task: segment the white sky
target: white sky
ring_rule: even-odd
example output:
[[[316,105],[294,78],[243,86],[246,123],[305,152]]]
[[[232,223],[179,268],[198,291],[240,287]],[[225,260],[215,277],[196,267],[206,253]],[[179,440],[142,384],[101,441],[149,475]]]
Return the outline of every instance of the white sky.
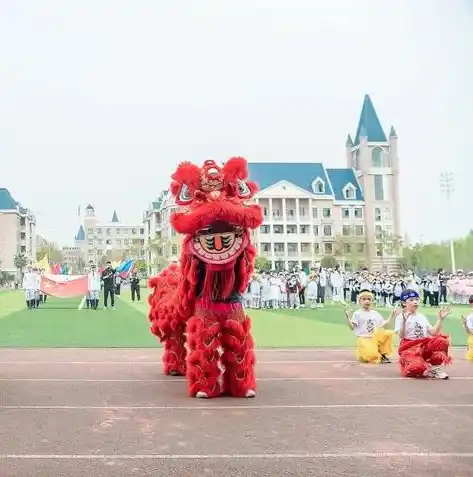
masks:
[[[433,240],[466,233],[471,227],[468,187],[473,176],[473,8],[467,0],[354,0],[242,0],[235,2],[216,0],[69,0],[1,0],[0,5],[0,185],[8,188],[15,198],[38,213],[38,232],[60,243],[71,242],[78,225],[77,206],[93,203],[101,220],[110,220],[115,207],[122,222],[138,222],[145,208],[169,182],[169,177],[179,160],[225,159],[238,154],[255,161],[323,161],[327,167],[345,167],[345,136],[355,131],[364,94],[369,92],[387,134],[392,123],[398,132],[402,172],[402,222],[411,239]],[[455,173],[456,191],[449,212],[439,196],[439,174],[443,169]]]

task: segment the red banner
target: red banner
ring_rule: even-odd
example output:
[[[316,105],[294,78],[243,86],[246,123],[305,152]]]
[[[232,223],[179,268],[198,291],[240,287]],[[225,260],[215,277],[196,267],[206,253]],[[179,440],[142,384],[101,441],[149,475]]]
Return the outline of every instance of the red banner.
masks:
[[[66,281],[56,281],[50,278],[43,276],[41,278],[40,290],[44,293],[51,296],[59,298],[69,298],[79,296],[84,296],[88,291],[88,278],[86,275]]]

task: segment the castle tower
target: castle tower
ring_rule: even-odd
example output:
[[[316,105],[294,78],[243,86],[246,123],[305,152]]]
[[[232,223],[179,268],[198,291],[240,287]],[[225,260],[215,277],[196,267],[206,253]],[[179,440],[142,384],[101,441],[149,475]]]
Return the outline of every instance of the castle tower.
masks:
[[[386,236],[398,237],[401,233],[399,215],[399,163],[396,130],[392,127],[388,138],[384,131],[369,95],[365,95],[354,141],[349,135],[346,144],[347,166],[355,170],[365,198],[365,224],[369,262],[374,269],[395,267],[397,257],[386,242]]]

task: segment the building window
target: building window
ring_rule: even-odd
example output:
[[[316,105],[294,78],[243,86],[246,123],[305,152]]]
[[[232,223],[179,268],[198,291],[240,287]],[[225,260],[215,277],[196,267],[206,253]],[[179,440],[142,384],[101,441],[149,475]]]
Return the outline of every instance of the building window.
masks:
[[[270,253],[271,251],[271,243],[261,243],[261,246],[262,252],[266,253]]]
[[[323,228],[324,236],[332,236],[332,229],[330,225],[325,225]]]
[[[384,219],[389,221],[390,219],[391,221],[391,211],[389,207],[386,207],[384,210]]]
[[[319,177],[312,182],[312,189],[314,193],[325,193],[325,182]]]
[[[320,244],[318,243],[314,243],[314,253],[318,255],[320,252]]]
[[[305,217],[306,215],[305,207],[299,207],[299,214],[301,217]]]
[[[171,254],[173,255],[177,255],[178,251],[177,249],[177,245],[172,245]]]
[[[363,209],[361,208],[355,208],[354,210],[354,214],[355,218],[363,218]]]
[[[384,197],[383,176],[378,174],[373,176],[374,186],[374,199],[377,201],[384,201]]]
[[[332,254],[333,250],[333,244],[329,242],[328,242],[324,244],[324,250],[325,254]]]
[[[312,207],[312,216],[315,220],[318,217],[317,210],[318,209],[314,207],[313,209]]]
[[[308,234],[309,232],[309,226],[307,225],[301,225],[300,228],[300,233],[303,234]]]
[[[377,239],[381,238],[383,234],[383,230],[381,226],[380,225],[376,225],[375,230],[375,235]]]
[[[263,209],[263,213],[264,217],[267,217],[268,215],[268,210],[265,206]]]
[[[374,211],[374,220],[377,222],[381,221],[381,209],[379,208],[375,208]]]
[[[363,243],[358,243],[357,246],[357,252],[361,254],[365,252],[365,244]]]
[[[355,169],[359,169],[359,150],[356,150],[352,155],[352,167]]]
[[[319,229],[317,225],[314,225],[313,229],[314,233],[314,236],[318,236],[319,235],[318,233]]]
[[[277,234],[282,234],[284,233],[284,229],[283,225],[274,225],[273,228],[274,233]]]
[[[270,226],[268,225],[262,225],[260,228],[260,232],[263,234],[269,234],[270,232]]]
[[[94,233],[94,229],[92,228],[88,228],[87,230],[87,234],[90,235],[92,235]],[[98,228],[97,233],[99,233],[98,230],[99,230]]]
[[[346,185],[343,190],[344,198],[348,200],[354,200],[356,197],[356,191],[355,187],[351,184]]]
[[[297,226],[295,225],[288,225],[287,228],[287,234],[296,234],[297,232]]]
[[[344,243],[343,246],[343,253],[346,254],[350,254],[351,252],[351,244],[349,243]]]
[[[284,243],[274,243],[274,252],[280,254],[285,252],[284,245]]]
[[[384,167],[384,150],[378,147],[375,147],[372,151],[372,167]]]
[[[342,208],[341,210],[342,218],[346,218],[345,219],[350,217],[350,209],[348,208]]]
[[[342,228],[342,235],[345,236],[350,236],[351,234],[351,226],[345,225]]]
[[[364,226],[355,226],[355,235],[358,236],[363,236],[364,234]]]
[[[323,211],[323,217],[326,218],[331,218],[332,214],[332,212],[330,208],[324,208]]]

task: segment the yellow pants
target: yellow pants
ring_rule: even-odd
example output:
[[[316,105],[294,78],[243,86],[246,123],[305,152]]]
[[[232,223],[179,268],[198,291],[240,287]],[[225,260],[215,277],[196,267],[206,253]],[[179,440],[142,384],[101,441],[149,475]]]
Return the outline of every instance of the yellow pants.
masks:
[[[466,360],[471,361],[473,362],[473,335],[469,334],[471,335],[468,335],[468,350],[466,354]]]
[[[393,340],[393,331],[379,328],[374,331],[372,336],[367,338],[361,337],[357,337],[357,346],[356,353],[357,357],[361,362],[368,363],[380,363],[382,355],[390,356],[393,352],[392,342]]]

